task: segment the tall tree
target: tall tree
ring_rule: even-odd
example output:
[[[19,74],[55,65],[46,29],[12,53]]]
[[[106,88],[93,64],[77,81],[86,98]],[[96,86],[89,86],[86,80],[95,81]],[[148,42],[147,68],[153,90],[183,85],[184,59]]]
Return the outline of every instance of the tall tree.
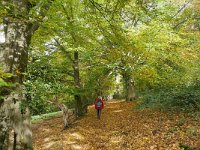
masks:
[[[77,115],[82,115],[84,111],[84,103],[81,92],[82,90],[80,71],[80,54],[86,54],[88,46],[93,43],[89,41],[93,38],[90,29],[87,25],[88,23],[86,22],[84,9],[86,9],[82,1],[76,0],[67,0],[63,1],[56,1],[50,12],[47,17],[48,17],[47,22],[40,27],[37,33],[34,41],[36,46],[37,43],[36,49],[40,45],[45,45],[46,43],[50,43],[56,47],[56,50],[60,50],[65,57],[65,58],[70,64],[65,66],[66,76],[69,76],[73,78],[73,83],[72,87],[74,91],[73,95],[76,102]],[[46,35],[45,38],[41,38],[40,39],[41,35]]]
[[[1,9],[0,13],[3,20],[5,35],[5,48],[3,52],[3,58],[1,64],[2,70],[6,73],[12,74],[12,77],[7,81],[14,84],[13,90],[4,91],[4,99],[1,103],[0,108],[0,149],[32,149],[32,136],[30,118],[29,110],[30,109],[26,108],[22,111],[20,107],[21,102],[26,100],[23,92],[24,90],[23,82],[26,69],[28,61],[28,50],[31,40],[32,35],[37,28],[38,28],[39,20],[35,20],[29,15],[34,11],[30,9],[34,8],[33,7],[37,8],[35,1],[23,0],[13,0],[5,1],[3,0],[0,5],[2,9]],[[36,10],[35,14],[40,14],[40,20],[44,15],[45,10],[47,10],[49,6],[49,2],[44,3],[40,9]]]
[[[3,70],[5,73],[9,73],[13,74],[11,81],[16,84],[15,93],[11,92],[5,97],[4,101],[1,105],[1,111],[0,124],[1,122],[0,147],[2,149],[7,149],[13,147],[13,149],[21,149],[20,144],[18,143],[22,142],[24,144],[24,148],[32,149],[31,140],[31,136],[30,119],[28,119],[29,113],[27,109],[22,115],[20,109],[20,102],[24,99],[22,82],[23,83],[24,73],[26,69],[28,54],[28,47],[30,43],[30,27],[25,18],[21,18],[21,13],[28,15],[28,1],[16,1],[14,0],[9,2],[3,1],[3,5],[10,6],[10,16],[4,16],[3,20],[5,31],[5,46],[4,53],[3,57],[4,59],[2,63]],[[13,142],[8,141],[13,138],[14,138]],[[21,136],[23,137],[23,141],[21,140]],[[14,136],[12,133],[14,130]],[[24,133],[22,136],[22,131]]]

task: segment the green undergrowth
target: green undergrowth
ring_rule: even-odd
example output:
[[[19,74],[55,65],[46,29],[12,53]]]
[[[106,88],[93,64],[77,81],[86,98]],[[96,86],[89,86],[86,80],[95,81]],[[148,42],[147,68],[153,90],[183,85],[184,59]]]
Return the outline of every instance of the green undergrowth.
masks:
[[[37,123],[43,120],[47,119],[51,117],[56,116],[62,113],[62,111],[57,111],[59,112],[54,112],[40,115],[36,115],[31,117],[31,122],[33,123]]]
[[[200,109],[200,82],[196,82],[196,83],[189,86],[182,86],[178,87],[164,88],[155,90],[151,90],[140,93],[140,98],[137,103],[138,103],[137,108],[136,106],[137,109],[152,108],[158,108],[163,110],[176,111],[192,112],[194,113],[199,111]]]

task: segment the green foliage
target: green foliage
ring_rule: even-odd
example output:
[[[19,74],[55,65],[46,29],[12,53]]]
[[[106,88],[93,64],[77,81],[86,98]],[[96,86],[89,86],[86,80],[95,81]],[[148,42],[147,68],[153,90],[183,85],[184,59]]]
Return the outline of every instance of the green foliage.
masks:
[[[0,88],[5,87],[9,86],[8,85],[7,82],[5,82],[1,77],[0,79]]]
[[[36,115],[31,117],[31,121],[32,123],[36,123],[45,119],[48,119],[50,117],[55,116],[62,113],[60,110],[59,112],[47,113],[49,114]]]
[[[199,110],[200,108],[200,83],[198,80],[198,82],[193,84],[189,86],[179,88],[176,92],[174,92],[172,96],[173,96],[173,99],[171,101],[167,102],[167,104],[173,106],[180,107],[180,109],[185,110]]]
[[[199,99],[197,82],[199,78],[199,55],[198,48],[200,44],[197,39],[200,37],[199,33],[192,29],[193,25],[197,25],[198,19],[187,19],[191,16],[196,16],[197,10],[195,6],[195,13],[192,13],[192,6],[185,8],[180,12],[178,12],[184,1],[180,0],[176,2],[167,2],[163,0],[149,1],[137,1],[133,0],[127,1],[89,1],[67,0],[62,1],[56,0],[48,11],[43,23],[35,34],[32,39],[33,53],[32,58],[38,60],[32,62],[30,74],[32,79],[30,81],[40,88],[41,91],[51,91],[73,101],[72,96],[76,94],[83,96],[85,101],[92,101],[99,93],[107,95],[114,92],[114,87],[122,85],[116,85],[114,78],[117,72],[125,78],[125,76],[134,79],[137,91],[142,94],[144,101],[142,106],[170,108],[178,107],[183,110],[192,109],[198,109]],[[73,82],[73,52],[79,51],[79,59],[81,87],[78,91]],[[48,97],[38,93],[42,98],[35,97],[39,103],[44,103]],[[44,88],[46,84],[52,87],[48,89]],[[33,11],[33,16],[38,14]],[[42,83],[40,87],[38,81]],[[122,90],[121,93],[127,93]],[[40,55],[36,56],[37,52]]]
[[[47,113],[47,112],[51,112],[52,110],[56,110],[56,108],[55,107],[51,107],[47,101],[50,99],[49,95],[50,85],[43,83],[42,80],[37,80],[31,83],[28,81],[27,80],[25,84],[28,92],[27,91],[27,96],[26,107],[27,105],[29,106],[31,111],[33,115]]]
[[[33,62],[28,65],[28,72],[26,78],[26,82],[24,83],[26,87],[26,91],[27,101],[23,104],[23,108],[25,106],[29,106],[33,115],[35,115],[47,113],[55,111],[58,111],[56,104],[62,103],[66,104],[69,108],[74,107],[75,104],[73,100],[73,95],[76,91],[77,92],[73,86],[73,81],[71,76],[68,76],[68,69],[65,69],[65,67],[69,62],[65,60],[63,55],[61,55],[60,51],[56,51],[52,52],[51,50],[47,49],[45,51],[39,50],[41,51],[38,50],[39,53],[35,54],[36,51],[31,51],[30,56],[30,61],[32,61]],[[50,104],[49,101],[54,101],[53,97],[58,96],[58,101],[55,102],[55,105]],[[56,61],[59,59],[61,61]]]
[[[9,73],[4,73],[0,68],[0,89],[4,87],[11,87],[12,85],[13,84],[9,83],[9,77],[10,79],[13,75]],[[4,81],[7,80],[8,80],[8,82]]]
[[[186,8],[179,12],[180,7],[186,1],[182,0],[174,2],[162,0],[151,0],[147,1],[137,0],[92,0],[88,1],[72,0],[57,0],[53,1],[45,0],[29,0],[30,9],[25,14],[16,13],[12,10],[19,10],[12,3],[0,4],[0,16],[8,16],[15,17],[24,21],[37,24],[39,28],[37,29],[32,38],[30,50],[28,70],[25,83],[27,100],[26,104],[21,104],[31,108],[33,114],[39,114],[58,110],[47,102],[55,96],[59,96],[59,101],[65,102],[69,107],[74,107],[74,95],[78,95],[83,97],[85,103],[91,103],[97,95],[104,95],[113,94],[116,87],[120,87],[120,92],[126,94],[126,91],[121,91],[127,88],[124,80],[133,79],[137,90],[143,97],[144,101],[142,106],[148,107],[153,106],[157,106],[169,108],[175,107],[179,107],[183,110],[190,108],[197,110],[199,107],[199,89],[198,85],[200,65],[199,60],[200,54],[198,50],[200,45],[199,39],[200,35],[198,31],[199,27],[198,10],[198,6],[191,6]],[[76,87],[74,81],[74,52],[79,52],[79,60],[80,88]],[[0,88],[7,88],[11,85],[6,80],[10,75],[0,73]],[[120,73],[123,79],[120,83],[115,83],[115,75]]]
[[[185,150],[195,150],[195,148],[193,148],[186,144],[180,143],[179,142],[179,147],[184,149]]]
[[[104,67],[94,67],[89,70],[91,71],[87,73],[84,77],[88,76],[91,78],[84,78],[84,94],[90,101],[90,103],[94,101],[97,96],[102,95],[102,96],[105,95],[105,96],[111,94],[109,93],[113,93],[114,89],[113,90],[114,84],[113,77],[108,73],[110,73],[109,69],[108,69]]]
[[[200,107],[200,85],[199,81],[194,83],[189,86],[183,85],[184,86],[175,87],[171,87],[165,88],[149,91],[146,93],[142,93],[144,96],[145,94],[143,103],[138,106],[139,108],[148,107],[160,107],[164,109],[186,111],[199,111]]]
[[[9,81],[12,76],[13,76],[12,74],[3,72],[1,68],[0,69],[0,105],[4,100],[4,96],[11,92],[13,89],[14,86],[15,88],[15,85]]]
[[[64,85],[60,83],[53,82],[49,82],[47,83],[41,78],[36,79],[38,80],[31,81],[27,80],[25,83],[26,87],[26,91],[27,101],[24,102],[22,107],[25,106],[29,106],[30,109],[33,115],[36,115],[43,114],[51,112],[58,111],[58,107],[57,105],[62,102],[63,103],[67,105],[70,108],[74,107],[74,103],[73,99],[69,94],[70,90]],[[54,101],[53,97],[55,96],[58,96],[58,101]],[[50,101],[55,102],[54,106],[50,103],[48,102]]]

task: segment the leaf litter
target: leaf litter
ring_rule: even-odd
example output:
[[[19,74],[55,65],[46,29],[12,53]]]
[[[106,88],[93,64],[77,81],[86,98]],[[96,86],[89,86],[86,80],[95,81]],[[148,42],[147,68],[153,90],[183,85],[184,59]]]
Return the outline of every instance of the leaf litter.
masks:
[[[101,120],[97,120],[96,113],[94,106],[89,106],[89,110],[87,114],[74,123],[67,129],[63,130],[62,116],[52,117],[51,118],[38,123],[33,124],[33,143],[34,149],[39,150],[114,150],[182,150],[188,148],[195,150],[200,150],[200,123],[199,118],[183,113],[162,112],[157,110],[148,109],[138,110],[133,109],[135,104],[134,102],[120,101],[109,101],[105,102],[105,106],[102,112]]]

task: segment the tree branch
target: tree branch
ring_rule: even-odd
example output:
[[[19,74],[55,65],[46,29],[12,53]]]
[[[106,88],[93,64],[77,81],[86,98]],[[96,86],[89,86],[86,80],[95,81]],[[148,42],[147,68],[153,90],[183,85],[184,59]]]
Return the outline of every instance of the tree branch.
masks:
[[[193,1],[194,0],[190,0],[186,1],[183,5],[177,12],[174,16],[173,15],[171,19],[175,18],[175,17],[185,9],[187,5]]]
[[[58,45],[60,49],[64,52],[65,52],[66,56],[68,57],[71,62],[73,62],[73,60],[71,56],[70,52],[67,51],[63,45],[61,45],[59,41],[55,38],[54,39],[57,44],[57,47]]]
[[[174,26],[173,29],[177,29],[179,26],[187,21],[187,18],[183,20]]]

